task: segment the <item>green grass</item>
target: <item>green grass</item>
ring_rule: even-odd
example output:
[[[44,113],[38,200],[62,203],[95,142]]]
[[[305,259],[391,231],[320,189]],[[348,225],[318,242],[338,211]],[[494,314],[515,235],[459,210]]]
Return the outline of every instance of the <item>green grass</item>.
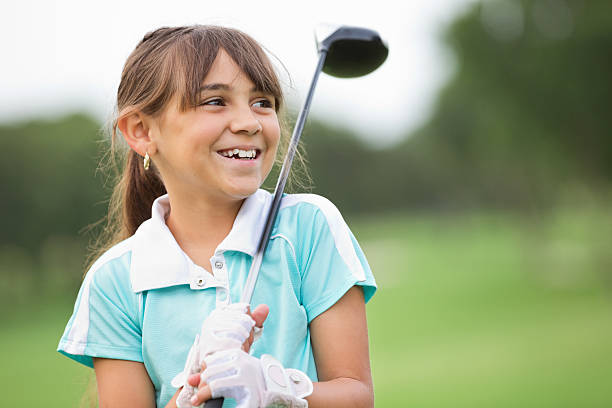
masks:
[[[72,306],[64,299],[47,301],[44,305],[25,305],[14,311],[14,315],[2,323],[2,335],[0,339],[0,359],[2,366],[0,373],[0,383],[4,389],[2,406],[11,407],[33,407],[37,406],[54,407],[77,407],[83,396],[92,378],[93,371],[72,361],[55,351],[64,327],[70,317]]]
[[[525,218],[513,216],[412,217],[399,215],[367,220],[356,220],[352,225],[378,279],[379,290],[368,306],[372,364],[377,406],[456,407],[612,407],[612,394],[609,390],[612,379],[612,249],[612,216],[599,212],[560,211],[543,218]]]
[[[349,219],[350,224],[367,256],[377,279],[379,290],[368,306],[368,320],[377,407],[608,407],[612,405],[612,309],[612,216],[598,209],[555,211],[545,217],[520,217],[506,214],[459,216],[392,214],[364,219]],[[76,407],[90,379],[91,371],[54,352],[71,310],[72,299],[61,299],[17,308],[9,318],[4,318],[0,339],[1,383],[5,390],[3,406]]]

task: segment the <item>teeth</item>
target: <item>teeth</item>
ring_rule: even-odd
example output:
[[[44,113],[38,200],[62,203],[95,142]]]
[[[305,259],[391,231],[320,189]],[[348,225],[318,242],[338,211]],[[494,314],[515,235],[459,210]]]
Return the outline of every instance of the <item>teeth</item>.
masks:
[[[251,150],[231,149],[223,151],[219,152],[219,153],[225,157],[227,157],[231,158],[236,156],[240,158],[254,158],[256,155],[256,150],[253,149]]]

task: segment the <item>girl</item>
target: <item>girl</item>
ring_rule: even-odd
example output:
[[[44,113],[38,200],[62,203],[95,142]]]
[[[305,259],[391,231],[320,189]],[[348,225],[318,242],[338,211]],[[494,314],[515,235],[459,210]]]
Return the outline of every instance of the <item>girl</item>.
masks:
[[[117,128],[127,143],[125,169],[111,200],[108,226],[114,234],[85,277],[58,350],[73,359],[95,369],[101,407],[174,407],[182,387],[171,380],[182,370],[197,333],[203,341],[221,330],[241,341],[248,354],[223,357],[222,352],[212,353],[202,376],[190,376],[185,385],[197,387],[191,403],[196,406],[214,396],[227,398],[224,406],[230,406],[234,397],[241,406],[266,405],[253,394],[268,395],[271,383],[247,384],[236,379],[233,387],[214,387],[211,365],[222,367],[229,358],[238,371],[266,363],[264,353],[282,365],[280,373],[305,372],[314,383],[314,391],[305,399],[289,394],[285,406],[338,407],[373,406],[373,396],[364,305],[377,288],[364,254],[335,206],[323,197],[311,194],[284,195],[251,302],[260,305],[244,321],[245,309],[227,306],[239,300],[273,194],[260,188],[275,162],[279,145],[285,145],[283,94],[273,67],[257,41],[237,30],[218,26],[197,26],[162,28],[146,34],[126,61],[119,86],[111,149],[115,147]],[[253,343],[252,324],[265,327],[260,339]],[[247,321],[246,335],[236,334],[241,330],[233,323]]]

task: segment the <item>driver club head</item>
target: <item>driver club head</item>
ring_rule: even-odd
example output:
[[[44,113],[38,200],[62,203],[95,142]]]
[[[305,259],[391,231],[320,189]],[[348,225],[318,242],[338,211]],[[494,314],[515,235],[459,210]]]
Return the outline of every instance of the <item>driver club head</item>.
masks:
[[[349,26],[341,26],[319,25],[315,31],[315,36],[318,52],[327,51],[327,55],[323,66],[322,71],[331,76],[343,78],[350,78],[364,76],[377,69],[386,59],[388,55],[388,45],[375,30]]]

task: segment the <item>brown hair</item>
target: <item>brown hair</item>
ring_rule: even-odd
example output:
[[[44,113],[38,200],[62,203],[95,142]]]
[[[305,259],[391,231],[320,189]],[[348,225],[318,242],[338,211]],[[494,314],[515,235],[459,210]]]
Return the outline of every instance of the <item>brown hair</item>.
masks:
[[[131,236],[142,222],[151,217],[151,204],[158,197],[166,193],[166,189],[153,163],[148,171],[144,170],[141,157],[128,147],[126,142],[117,136],[117,123],[120,118],[136,110],[153,117],[160,116],[174,96],[178,96],[179,110],[184,112],[197,106],[199,89],[221,47],[227,52],[258,89],[275,96],[275,106],[281,129],[281,140],[275,165],[281,164],[288,146],[289,129],[282,89],[272,64],[263,50],[261,45],[248,35],[236,29],[209,25],[195,25],[179,27],[163,27],[147,33],[129,56],[124,66],[118,90],[116,112],[111,124],[110,148],[103,157],[102,169],[111,168],[115,170],[113,191],[109,201],[109,210],[107,216],[91,227],[107,222],[91,248],[87,262],[88,266],[105,251],[118,242]],[[298,172],[306,177],[307,183],[293,182],[302,187],[307,187],[310,178],[306,169],[304,154],[298,150],[296,157]]]

